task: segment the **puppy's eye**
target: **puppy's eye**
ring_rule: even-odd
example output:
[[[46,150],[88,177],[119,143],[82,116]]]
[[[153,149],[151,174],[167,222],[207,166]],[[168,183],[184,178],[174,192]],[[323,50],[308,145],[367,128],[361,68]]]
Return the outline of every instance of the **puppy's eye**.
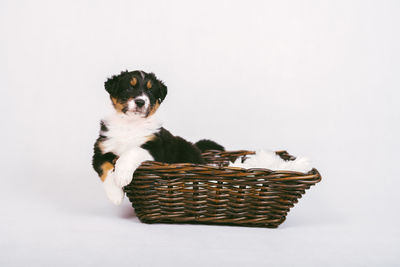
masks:
[[[151,89],[152,87],[152,82],[149,80],[146,85],[148,89]]]

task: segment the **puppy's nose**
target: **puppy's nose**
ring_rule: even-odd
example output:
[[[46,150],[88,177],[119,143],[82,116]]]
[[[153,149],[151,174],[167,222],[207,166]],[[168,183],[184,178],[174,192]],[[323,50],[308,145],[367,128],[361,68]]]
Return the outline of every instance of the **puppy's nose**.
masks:
[[[135,103],[139,108],[143,106],[144,106],[145,102],[143,99],[137,99],[136,98]]]

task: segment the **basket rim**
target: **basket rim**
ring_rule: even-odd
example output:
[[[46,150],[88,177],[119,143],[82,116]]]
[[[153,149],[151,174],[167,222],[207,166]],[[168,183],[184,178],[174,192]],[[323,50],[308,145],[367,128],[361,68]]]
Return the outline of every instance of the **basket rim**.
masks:
[[[289,177],[291,178],[271,178],[278,180],[295,180],[301,177],[302,180],[313,179],[319,178],[318,179],[319,182],[321,180],[321,176],[318,170],[314,168],[307,172],[303,172],[286,170],[273,170],[265,168],[247,168],[249,169],[238,167],[220,166],[216,166],[209,164],[182,163],[167,163],[155,161],[144,161],[138,169],[144,170],[153,169],[158,167],[161,169],[169,168],[172,169],[182,168],[183,169],[188,168],[192,168],[200,170],[212,169],[217,170],[230,170],[236,173],[241,172],[247,173],[262,172],[268,173],[269,175],[274,174],[292,174],[297,176],[297,178]],[[205,154],[214,153],[223,155],[226,154],[247,154],[249,155],[257,153],[251,150],[233,150],[229,151],[208,150],[202,153],[202,155]],[[292,160],[296,159],[285,150],[279,150],[274,153],[285,153],[291,158],[288,160]]]

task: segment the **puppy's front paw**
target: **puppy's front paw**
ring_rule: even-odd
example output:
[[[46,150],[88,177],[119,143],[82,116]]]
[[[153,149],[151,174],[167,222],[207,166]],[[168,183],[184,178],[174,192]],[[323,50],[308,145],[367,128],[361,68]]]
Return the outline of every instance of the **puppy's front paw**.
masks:
[[[127,185],[131,182],[133,178],[133,174],[136,168],[135,167],[131,162],[117,161],[116,165],[115,166],[114,178],[116,185],[120,187],[121,188]]]
[[[150,155],[148,151],[140,148],[136,148],[138,149],[133,149],[121,155],[118,159],[115,164],[115,181],[117,185],[122,188],[132,182],[133,174],[143,161],[152,160],[152,156]]]
[[[116,186],[117,186],[121,188],[127,185],[131,182],[133,177],[134,169],[130,168],[116,168],[115,171],[115,175],[114,179]]]
[[[110,172],[109,174],[103,183],[104,188],[107,196],[110,201],[114,204],[116,205],[120,205],[122,202],[124,197],[124,193],[121,187],[118,187],[115,182],[115,177],[113,172]]]

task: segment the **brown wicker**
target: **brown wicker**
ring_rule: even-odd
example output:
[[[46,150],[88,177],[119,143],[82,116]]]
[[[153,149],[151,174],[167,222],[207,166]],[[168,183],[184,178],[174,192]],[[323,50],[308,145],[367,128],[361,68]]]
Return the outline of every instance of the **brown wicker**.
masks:
[[[149,161],[144,163],[136,170],[132,183],[124,188],[140,220],[146,223],[190,223],[219,224],[268,227],[273,228],[278,227],[285,219],[288,212],[307,189],[322,179],[316,168],[307,173],[288,171],[273,171],[266,169],[247,169],[228,167],[229,161],[233,161],[239,157],[243,160],[250,154],[255,154],[251,151],[232,151],[228,152],[208,151],[202,155],[206,159],[207,165],[200,165],[184,163],[178,164],[168,164]],[[286,160],[296,159],[285,151],[275,152]]]

